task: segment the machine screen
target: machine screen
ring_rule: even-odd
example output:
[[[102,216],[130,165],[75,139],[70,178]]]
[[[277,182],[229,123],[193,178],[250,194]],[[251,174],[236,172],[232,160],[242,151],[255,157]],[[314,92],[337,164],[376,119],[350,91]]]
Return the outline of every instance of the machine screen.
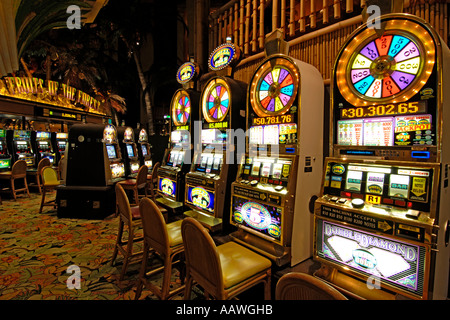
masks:
[[[17,150],[20,152],[26,151],[30,149],[29,148],[27,141],[16,141]]]
[[[66,142],[64,141],[58,141],[57,144],[58,142],[58,147],[60,151],[64,151],[66,148]]]
[[[254,126],[250,128],[249,143],[252,144],[274,144],[295,143],[297,140],[297,124],[293,123],[285,123],[281,124],[259,126]],[[265,119],[263,118],[255,118],[258,119]],[[266,118],[272,118],[271,116]]]
[[[116,150],[114,145],[106,145],[106,148],[108,156],[109,159],[113,159],[117,158],[117,155]]]
[[[145,145],[141,144],[142,155],[144,156],[144,157],[148,155],[147,148]]]
[[[129,158],[131,158],[135,157],[133,145],[130,144],[126,144],[127,153]]]
[[[205,210],[211,213],[214,213],[215,196],[214,192],[209,191],[201,187],[193,186],[188,185],[187,196],[187,202],[195,206],[200,209]]]
[[[199,172],[219,174],[222,167],[223,161],[223,155],[221,154],[207,153],[203,153],[197,155],[195,166],[195,171]]]
[[[276,240],[280,240],[282,232],[281,218],[282,214],[282,208],[261,204],[242,198],[234,196],[232,200],[232,221],[237,224],[245,226],[272,238]]]
[[[117,178],[122,177],[125,175],[125,171],[124,164],[122,163],[113,163],[109,165],[111,166],[110,167],[112,176],[113,179]]]
[[[351,163],[329,162],[327,166],[327,172],[324,184],[324,194],[347,198],[360,198],[371,204],[393,206],[410,209],[429,212],[430,208],[430,201],[431,183],[433,174],[433,170],[428,168],[414,168],[399,166],[386,166]]]
[[[223,132],[217,129],[202,129],[201,136],[201,143],[204,144],[221,144],[225,143],[226,139],[226,132]]]
[[[422,296],[425,272],[425,258],[426,248],[408,243],[402,242],[370,233],[325,221],[318,219],[316,225],[316,237],[317,255],[321,258],[333,263],[349,268],[370,277],[375,276],[383,282],[418,295]]]
[[[184,161],[185,152],[183,151],[177,151],[171,150],[168,156],[168,158],[166,164],[169,166],[177,167],[181,167],[183,165]]]
[[[176,193],[176,182],[170,179],[160,177],[159,180],[158,187],[159,191],[166,195],[171,197],[175,197]]]
[[[244,180],[254,180],[258,181],[262,183],[266,183],[276,185],[282,185],[286,187],[288,183],[289,174],[291,170],[292,164],[292,160],[280,158],[251,157],[247,157],[243,166],[242,167],[242,171],[239,176]]]
[[[174,144],[183,143],[189,143],[189,131],[187,130],[175,130],[171,132],[171,143],[176,143]]]
[[[48,141],[39,141],[38,144],[39,144],[39,148],[44,151],[46,151],[50,149],[50,147]]]

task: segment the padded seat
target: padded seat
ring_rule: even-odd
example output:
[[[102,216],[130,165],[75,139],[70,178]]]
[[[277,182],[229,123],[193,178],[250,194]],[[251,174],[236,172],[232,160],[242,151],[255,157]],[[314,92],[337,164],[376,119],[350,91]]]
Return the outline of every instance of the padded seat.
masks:
[[[266,258],[234,242],[228,242],[217,247],[217,251],[219,255],[222,270],[224,287],[227,289],[241,282],[257,273],[261,272],[271,267],[271,262]]]
[[[203,288],[205,292],[205,296],[211,295],[215,298],[221,300],[230,299],[260,283],[264,283],[264,300],[270,300],[271,294],[271,270],[272,262],[268,259],[254,252],[249,249],[234,242],[228,242],[222,245],[216,246],[211,236],[202,224],[194,218],[188,217],[182,221],[182,236],[185,249],[186,269],[186,279],[185,300],[190,299],[192,285],[194,281]]]
[[[183,241],[181,231],[182,220],[177,220],[166,225],[168,234],[169,243],[170,247],[174,247],[179,245],[183,243]]]

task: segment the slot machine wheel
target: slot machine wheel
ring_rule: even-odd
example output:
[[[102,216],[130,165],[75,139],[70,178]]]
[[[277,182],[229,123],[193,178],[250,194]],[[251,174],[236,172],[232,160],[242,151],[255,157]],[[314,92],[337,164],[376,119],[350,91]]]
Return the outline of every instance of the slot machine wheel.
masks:
[[[219,122],[223,120],[226,116],[229,110],[231,103],[230,88],[226,81],[220,78],[215,78],[209,82],[203,91],[202,98],[202,111],[205,118],[210,122]]]
[[[251,104],[259,117],[284,114],[290,109],[294,102],[298,91],[299,75],[298,69],[294,63],[289,58],[275,56],[268,59],[260,65],[253,78],[250,85],[250,94]]]
[[[364,106],[368,104],[374,104],[390,102],[396,103],[406,101],[416,94],[427,81],[435,64],[435,44],[429,31],[414,21],[407,19],[400,19],[390,18],[386,23],[384,33],[380,36],[376,33],[375,29],[366,27],[357,29],[350,37],[348,42],[341,51],[335,67],[337,85],[341,93],[348,102],[355,106]]]
[[[179,90],[174,96],[172,100],[172,108],[171,106],[172,114],[172,118],[176,126],[185,125],[188,121],[190,117],[191,109],[191,101],[188,94],[183,90]]]

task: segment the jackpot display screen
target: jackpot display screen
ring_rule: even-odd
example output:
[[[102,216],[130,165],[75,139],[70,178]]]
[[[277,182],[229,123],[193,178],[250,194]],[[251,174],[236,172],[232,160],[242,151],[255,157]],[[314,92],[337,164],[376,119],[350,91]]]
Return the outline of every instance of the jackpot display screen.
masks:
[[[187,192],[187,203],[191,204],[195,206],[200,209],[204,210],[212,214],[214,213],[215,197],[214,191],[213,192],[201,187],[188,185]]]
[[[172,197],[174,198],[176,194],[176,189],[177,185],[175,181],[168,178],[160,177],[159,176],[158,186],[158,190],[167,196]]]
[[[142,154],[145,158],[148,154],[147,146],[143,144],[141,144],[141,148]]]
[[[327,166],[324,184],[324,194],[340,197],[349,198],[360,198],[371,204],[392,206],[414,210],[430,212],[432,185],[434,170],[429,168],[416,167],[412,167],[405,165],[372,165],[361,163],[357,163],[333,161],[328,161]]]
[[[175,130],[171,132],[171,143],[176,144],[182,144],[189,143],[190,141],[190,134],[188,130]]]
[[[231,219],[232,223],[244,226],[269,237],[274,240],[281,240],[282,230],[282,208],[265,204],[261,204],[241,197],[233,196],[232,201],[232,217]]]
[[[396,240],[394,239],[370,233],[338,224],[332,223],[321,219],[317,219],[316,224],[316,255],[320,258],[332,263],[352,270],[367,277],[377,277],[381,282],[417,295],[422,296],[424,288],[425,275],[426,247]]]

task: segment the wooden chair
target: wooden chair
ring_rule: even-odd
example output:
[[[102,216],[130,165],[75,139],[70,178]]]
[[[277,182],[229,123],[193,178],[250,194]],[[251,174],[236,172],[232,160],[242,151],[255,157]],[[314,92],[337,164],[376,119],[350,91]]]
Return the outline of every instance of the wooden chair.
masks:
[[[147,197],[147,178],[148,168],[146,165],[142,165],[139,169],[136,179],[128,179],[121,181],[118,182],[123,188],[125,191],[130,190],[133,192],[134,205],[138,205],[139,203],[139,191],[144,189],[145,197]]]
[[[56,170],[49,166],[48,167],[44,167],[41,172],[42,186],[42,196],[41,203],[39,211],[39,213],[42,213],[42,210],[44,206],[53,206],[55,209],[57,205],[55,200],[47,201],[46,203],[45,199],[47,192],[53,191],[55,188],[61,184],[60,180],[58,179],[58,175]]]
[[[143,198],[140,203],[140,208],[142,223],[144,234],[144,251],[137,288],[135,299],[139,299],[144,286],[148,288],[163,301],[184,290],[184,285],[170,291],[170,283],[173,266],[184,262],[181,260],[173,261],[176,257],[181,258],[184,248],[181,233],[181,226],[182,220],[180,220],[167,224],[158,206],[150,198]],[[163,260],[163,265],[154,269],[147,271],[150,252]],[[149,277],[163,271],[163,278],[161,287],[156,286],[149,281]],[[180,269],[181,277],[184,283],[184,272]]]
[[[39,162],[36,170],[28,170],[27,173],[28,176],[33,176],[35,180],[35,183],[29,185],[32,187],[37,186],[40,194],[41,192],[42,194],[42,186],[41,173],[43,168],[49,166],[51,166],[51,161],[47,158],[42,158]]]
[[[131,207],[127,196],[123,188],[120,184],[116,184],[115,188],[116,200],[119,218],[119,224],[117,238],[112,258],[111,265],[114,265],[116,259],[119,251],[123,256],[123,264],[120,279],[121,281],[123,279],[130,262],[142,255],[142,251],[135,252],[133,253],[134,244],[143,241],[143,236],[137,235],[137,232],[141,225],[139,206]],[[126,228],[128,232],[128,237],[124,239],[124,229]]]
[[[275,296],[276,300],[347,300],[347,298],[332,286],[313,276],[307,274],[295,272],[291,272],[282,276],[279,280],[276,286]]]
[[[182,223],[182,236],[185,249],[186,271],[186,280],[185,299],[190,299],[191,289],[194,280],[198,284],[205,290],[205,294],[211,295],[215,298],[221,300],[230,299],[261,282],[264,283],[264,299],[270,300],[271,296],[271,261],[243,246],[231,241],[216,247],[212,238],[205,228],[196,220],[190,217],[186,217]]]
[[[158,181],[157,173],[160,166],[160,162],[158,162],[153,166],[152,171],[153,172],[149,175],[147,175],[147,180],[148,184],[147,184],[151,199],[154,201],[156,200],[156,196],[155,187],[156,185],[157,187]]]
[[[0,180],[10,180],[10,187],[9,189],[15,201],[17,198],[17,193],[22,192],[26,192],[29,198],[30,196],[27,181],[27,165],[25,160],[17,160],[13,165],[11,171],[0,172]],[[23,179],[24,186],[22,188],[16,189],[16,180],[20,180]]]

